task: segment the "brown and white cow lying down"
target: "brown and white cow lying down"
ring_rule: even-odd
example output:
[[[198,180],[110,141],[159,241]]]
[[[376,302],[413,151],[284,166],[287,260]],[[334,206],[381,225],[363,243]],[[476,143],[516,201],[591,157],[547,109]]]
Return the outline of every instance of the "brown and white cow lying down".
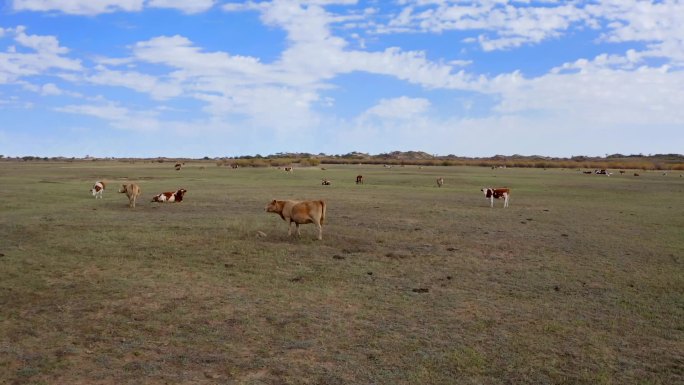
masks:
[[[125,193],[129,200],[129,207],[135,207],[137,197],[141,194],[141,190],[137,184],[132,183],[130,184],[123,184],[120,190],[119,188],[119,193]]]
[[[97,181],[93,186],[90,191],[93,196],[97,199],[99,198],[102,199],[102,195],[104,191],[106,186],[104,182],[100,181]]]
[[[180,189],[174,192],[165,192],[157,195],[153,197],[152,202],[158,202],[162,203],[167,202],[182,202],[184,194],[188,191],[184,189]]]
[[[508,205],[510,194],[510,188],[483,188],[480,190],[484,193],[485,197],[490,199],[490,207],[493,207],[495,197],[496,199],[503,198],[504,200],[504,208],[509,206]]]
[[[310,201],[276,200],[272,200],[265,208],[265,212],[269,212],[279,214],[283,220],[288,221],[288,236],[291,236],[292,223],[296,224],[297,235],[301,235],[299,227],[300,224],[314,223],[317,227],[318,231],[318,239],[322,241],[322,226],[325,220],[326,206],[324,200]]]

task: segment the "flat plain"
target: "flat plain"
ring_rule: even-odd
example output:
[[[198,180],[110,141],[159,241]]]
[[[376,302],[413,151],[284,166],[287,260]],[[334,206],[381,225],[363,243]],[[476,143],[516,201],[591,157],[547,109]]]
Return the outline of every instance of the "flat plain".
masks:
[[[292,175],[273,168],[226,168],[210,162],[189,162],[178,172],[171,163],[101,161],[0,163],[0,384],[629,384],[684,384],[684,179],[678,173],[644,172],[599,176],[568,169],[496,169],[472,167],[397,167],[337,165],[296,169]],[[263,210],[271,199],[325,199],[328,206],[322,241],[316,241],[314,225],[303,225],[301,237],[287,237],[287,223]],[[508,186],[512,191],[509,209],[499,200],[492,209],[479,188]],[[125,182],[137,182],[143,195],[134,210],[116,189]],[[180,188],[189,190],[181,204],[150,203],[152,195]],[[97,179],[108,182],[103,200],[93,199],[88,190]],[[365,177],[364,185],[354,184],[357,173]],[[437,188],[435,178],[445,177],[444,187]],[[332,186],[321,186],[322,177],[332,181]]]

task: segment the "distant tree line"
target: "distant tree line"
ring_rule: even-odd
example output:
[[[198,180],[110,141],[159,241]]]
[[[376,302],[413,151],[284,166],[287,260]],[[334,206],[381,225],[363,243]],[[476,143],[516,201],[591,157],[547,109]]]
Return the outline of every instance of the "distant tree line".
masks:
[[[604,169],[676,170],[684,170],[684,154],[642,154],[632,155],[614,154],[603,157],[575,156],[568,158],[548,157],[536,155],[529,156],[519,155],[497,155],[490,157],[471,158],[453,155],[439,156],[417,151],[400,152],[399,151],[374,155],[358,152],[352,152],[341,155],[335,155],[303,153],[280,153],[264,156],[258,154],[233,157],[172,158],[168,157],[146,158],[100,158],[89,156],[81,158],[27,156],[19,157],[7,157],[0,155],[0,161],[60,161],[64,162],[114,160],[125,162],[213,162],[220,167],[285,167],[289,166],[308,167],[320,166],[322,164],[373,164],[431,166],[466,166],[499,167],[540,168]]]

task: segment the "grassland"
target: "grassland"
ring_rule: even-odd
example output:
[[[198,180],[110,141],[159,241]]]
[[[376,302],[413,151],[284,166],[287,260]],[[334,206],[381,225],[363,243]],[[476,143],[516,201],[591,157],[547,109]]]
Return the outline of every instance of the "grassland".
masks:
[[[0,162],[0,384],[625,384],[684,384],[684,177],[641,171],[641,177],[584,175],[573,170],[499,169],[468,167],[428,167],[332,166],[296,170],[292,176],[271,168],[234,170],[207,163],[190,163],[177,173],[169,163],[77,162]],[[327,199],[328,209],[323,241],[316,241],[313,225],[303,226],[301,238],[287,238],[287,226],[278,216],[264,212],[265,203],[274,198]],[[511,187],[510,208],[491,208],[478,189],[486,185]],[[126,197],[115,192],[118,184],[135,180],[144,192],[137,208],[129,210]],[[153,194],[182,187],[188,190],[184,203],[161,205],[148,202]],[[102,200],[93,200],[88,191],[95,179],[110,182]],[[434,186],[437,175],[446,178],[444,188]],[[364,185],[353,184],[358,173],[367,179]],[[332,186],[320,186],[323,176],[332,180]]]

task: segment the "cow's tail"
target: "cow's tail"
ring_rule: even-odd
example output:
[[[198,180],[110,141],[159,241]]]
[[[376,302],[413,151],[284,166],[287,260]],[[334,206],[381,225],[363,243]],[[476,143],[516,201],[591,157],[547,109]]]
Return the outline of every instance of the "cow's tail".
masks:
[[[320,221],[321,225],[324,223],[326,215],[326,205],[325,201],[321,200],[318,202],[320,202],[322,210],[321,211],[321,219]]]

